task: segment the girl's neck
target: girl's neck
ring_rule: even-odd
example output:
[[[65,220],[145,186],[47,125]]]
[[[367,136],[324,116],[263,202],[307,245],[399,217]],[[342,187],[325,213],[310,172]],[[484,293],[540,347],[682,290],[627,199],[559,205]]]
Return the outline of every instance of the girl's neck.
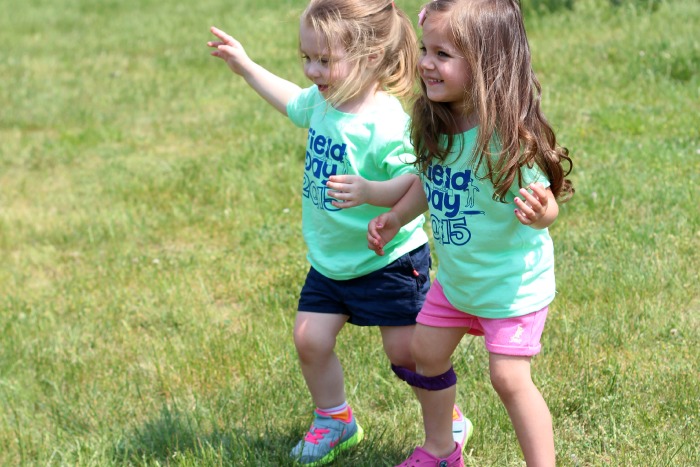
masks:
[[[456,117],[457,129],[456,127],[457,133],[464,133],[474,128],[478,125],[479,121],[478,115],[476,111],[472,112],[467,114],[466,115],[462,114]]]
[[[348,100],[334,106],[338,111],[351,114],[357,114],[366,112],[377,108],[387,95],[386,93],[380,90],[378,84],[375,83],[366,87],[355,96]]]

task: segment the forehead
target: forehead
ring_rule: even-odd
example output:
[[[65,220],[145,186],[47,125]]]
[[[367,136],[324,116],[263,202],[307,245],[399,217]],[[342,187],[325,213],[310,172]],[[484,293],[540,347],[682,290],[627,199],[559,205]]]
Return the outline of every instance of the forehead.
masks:
[[[426,18],[422,30],[422,41],[425,46],[436,46],[454,48],[453,40],[448,15],[441,12],[430,12]]]
[[[300,47],[303,52],[308,55],[328,56],[329,55],[338,56],[343,54],[343,49],[336,43],[331,45],[333,49],[329,49],[327,41],[324,35],[315,29],[306,21],[302,19],[300,23],[299,35],[300,39]]]

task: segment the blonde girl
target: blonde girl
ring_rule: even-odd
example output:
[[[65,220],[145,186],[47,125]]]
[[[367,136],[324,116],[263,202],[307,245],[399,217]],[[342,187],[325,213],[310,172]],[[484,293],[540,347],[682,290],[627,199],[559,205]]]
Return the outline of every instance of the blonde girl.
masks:
[[[397,178],[399,184],[412,181],[405,173],[412,172],[413,151],[407,136],[408,117],[397,98],[406,95],[412,88],[417,57],[416,38],[409,18],[389,0],[311,0],[300,18],[299,45],[305,75],[314,85],[304,89],[268,71],[250,59],[239,42],[222,30],[210,28],[218,40],[209,42],[213,56],[220,58],[270,104],[299,127],[308,128],[302,195],[302,231],[308,250],[309,271],[300,296],[294,331],[294,340],[303,376],[315,405],[314,419],[307,433],[291,451],[291,456],[303,465],[320,465],[332,461],[339,451],[355,445],[363,439],[363,432],[346,400],[343,369],[335,352],[336,337],[346,323],[362,326],[379,326],[386,355],[394,367],[415,369],[409,347],[417,315],[429,287],[430,254],[423,226],[424,218],[419,212],[398,231],[394,241],[380,257],[366,248],[366,229],[369,221],[388,209],[365,205],[349,210],[341,209],[343,193],[335,193],[330,176],[353,177],[381,181]],[[453,437],[463,445],[470,426],[469,422],[454,407],[451,425],[458,433]],[[398,200],[387,197],[388,206]]]

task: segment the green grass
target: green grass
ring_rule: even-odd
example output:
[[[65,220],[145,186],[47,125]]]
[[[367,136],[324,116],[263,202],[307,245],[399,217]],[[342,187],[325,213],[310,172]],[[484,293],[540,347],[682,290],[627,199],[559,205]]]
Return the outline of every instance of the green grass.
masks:
[[[0,5],[0,465],[288,465],[287,452],[307,427],[312,407],[298,368],[291,335],[297,296],[307,268],[300,232],[300,183],[305,135],[259,99],[219,61],[207,55],[208,26],[217,25],[238,37],[261,64],[300,84],[305,83],[296,54],[296,28],[303,1],[194,2],[41,0]],[[558,292],[532,373],[552,410],[559,465],[700,465],[699,289],[700,199],[700,5],[696,0],[630,1],[580,0],[552,14],[528,14],[527,25],[536,68],[544,89],[543,108],[575,160],[576,194],[551,230],[556,246]],[[423,438],[418,407],[408,387],[398,382],[389,371],[377,329],[348,328],[340,335],[339,354],[346,370],[348,396],[367,431],[367,441],[339,458],[337,465],[395,465]],[[467,465],[522,465],[521,455],[509,419],[488,381],[487,356],[480,339],[465,338],[454,357],[460,404],[475,423],[475,434],[467,449]],[[421,2],[401,0],[398,4],[414,16]]]

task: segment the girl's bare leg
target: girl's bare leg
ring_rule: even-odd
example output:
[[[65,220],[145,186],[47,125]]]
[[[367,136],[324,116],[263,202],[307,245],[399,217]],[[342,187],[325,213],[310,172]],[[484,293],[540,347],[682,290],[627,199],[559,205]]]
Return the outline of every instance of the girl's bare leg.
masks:
[[[522,357],[490,354],[490,374],[492,384],[506,408],[512,423],[526,462],[528,467],[547,467],[555,465],[555,456],[552,420],[547,404],[531,378],[530,361],[532,357]]]
[[[445,457],[455,451],[455,444],[452,432],[452,416],[456,393],[456,385],[445,389],[433,391],[418,388],[416,392],[422,407],[425,435],[424,449],[437,457]],[[417,324],[411,348],[416,362],[416,373],[426,376],[438,376],[448,371],[452,366],[451,357],[467,328],[439,328]]]
[[[294,340],[300,362],[302,373],[313,400],[318,408],[327,408],[339,406],[345,402],[344,382],[343,369],[334,351],[337,336],[348,318],[346,315],[303,312],[297,312],[294,333]]]

